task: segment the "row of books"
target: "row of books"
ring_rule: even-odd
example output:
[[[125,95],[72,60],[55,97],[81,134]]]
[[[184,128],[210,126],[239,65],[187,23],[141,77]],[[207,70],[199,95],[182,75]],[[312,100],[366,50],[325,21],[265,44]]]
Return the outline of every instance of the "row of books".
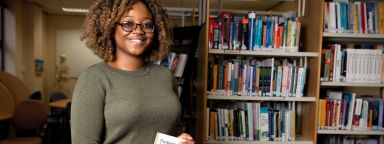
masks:
[[[171,52],[168,54],[168,58],[165,58],[167,59],[161,61],[157,61],[156,64],[158,64],[162,65],[166,67],[173,73],[175,77],[182,77],[188,57],[188,54],[180,53]]]
[[[363,136],[355,136],[337,135],[328,135],[323,138],[320,139],[320,142],[323,144],[379,144],[379,138]]]
[[[246,16],[238,14],[234,14],[229,12],[223,12],[217,17],[210,17],[209,22],[209,48],[214,49],[245,50],[270,50],[293,51],[298,51],[298,48],[300,36],[301,23],[293,16],[265,16],[259,15],[252,11]]]
[[[384,100],[377,96],[376,97],[368,96],[358,98],[355,93],[335,91],[327,91],[327,99],[320,99],[319,110],[319,116],[318,129],[339,130],[359,130],[364,131],[371,130],[375,131],[379,130],[383,130],[383,116]]]
[[[332,33],[355,33],[376,34],[384,34],[384,2],[363,2],[359,1],[351,2],[342,2],[325,2],[324,11],[324,31]]]
[[[383,58],[384,58],[382,49],[358,49],[350,48],[342,49],[340,44],[333,44],[323,49],[321,55],[322,59],[321,64],[322,69],[321,74],[321,81],[342,82],[356,82],[377,83],[381,83],[384,77],[383,65],[384,63]]]
[[[207,136],[208,140],[219,140],[223,141],[228,140],[269,141],[295,141],[295,136],[296,114],[294,108],[294,104],[289,106],[291,108],[277,109],[273,109],[259,103],[241,102],[237,102],[230,107],[222,108],[207,108],[207,124],[209,128],[207,132]]]
[[[304,94],[304,90],[306,78],[306,66],[307,60],[306,58],[294,59],[286,59],[268,58],[264,59],[246,58],[242,59],[238,58],[234,59],[228,59],[218,58],[218,61],[210,66],[210,84],[208,88],[211,95],[223,96],[231,96],[235,95],[240,96],[269,96],[286,97],[290,96],[295,97],[302,97]]]

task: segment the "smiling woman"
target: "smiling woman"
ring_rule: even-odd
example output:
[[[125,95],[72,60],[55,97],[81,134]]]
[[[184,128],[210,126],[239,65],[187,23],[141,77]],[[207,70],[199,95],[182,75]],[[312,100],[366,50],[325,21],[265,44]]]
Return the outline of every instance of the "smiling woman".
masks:
[[[164,58],[168,52],[170,44],[169,30],[165,11],[156,0],[98,0],[90,8],[84,25],[85,29],[82,39],[91,50],[105,61],[92,65],[81,73],[74,90],[72,98],[71,129],[72,143],[153,143],[157,132],[177,136],[185,141],[184,143],[193,143],[192,138],[189,134],[183,133],[180,117],[181,113],[181,107],[180,102],[177,96],[174,77],[169,70],[159,65],[155,65],[151,62]]]

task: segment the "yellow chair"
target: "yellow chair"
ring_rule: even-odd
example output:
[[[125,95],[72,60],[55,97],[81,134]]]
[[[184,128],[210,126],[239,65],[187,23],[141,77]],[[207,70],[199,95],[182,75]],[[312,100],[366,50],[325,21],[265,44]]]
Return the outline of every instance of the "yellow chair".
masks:
[[[44,131],[44,127],[47,121],[47,112],[48,106],[40,101],[34,100],[25,100],[23,101],[22,101],[16,105],[15,110],[12,116],[12,124],[14,127],[16,131],[16,137],[7,139],[0,142],[0,144],[42,144],[43,142],[42,138],[40,134]]]

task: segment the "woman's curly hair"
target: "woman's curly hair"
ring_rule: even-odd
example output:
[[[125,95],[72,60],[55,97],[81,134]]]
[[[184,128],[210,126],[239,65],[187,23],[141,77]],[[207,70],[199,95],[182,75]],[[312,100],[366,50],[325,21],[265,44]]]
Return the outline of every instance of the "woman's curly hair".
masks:
[[[115,56],[116,46],[115,41],[113,37],[115,25],[119,20],[126,10],[131,8],[134,3],[139,2],[143,2],[149,9],[152,15],[155,24],[155,28],[153,42],[148,51],[144,53],[145,60],[150,61],[154,61],[163,59],[168,54],[168,50],[171,44],[169,30],[167,22],[168,20],[168,16],[165,11],[156,0],[96,0],[94,4],[90,7],[84,25],[84,32],[81,40],[85,40],[86,46],[92,50],[96,55],[103,59],[107,61],[113,60]]]

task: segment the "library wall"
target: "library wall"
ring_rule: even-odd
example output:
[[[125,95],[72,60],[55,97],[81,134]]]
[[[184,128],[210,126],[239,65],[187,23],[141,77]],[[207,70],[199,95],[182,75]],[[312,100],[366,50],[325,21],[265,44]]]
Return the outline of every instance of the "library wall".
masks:
[[[24,81],[34,90],[42,90],[43,88],[44,75],[35,75],[35,59],[44,59],[44,55],[45,47],[43,42],[45,30],[44,29],[44,19],[45,15],[43,12],[41,7],[33,3],[26,2],[20,1],[5,1],[8,7],[6,11],[7,15],[5,15],[5,33],[6,35],[4,44],[6,53],[5,52],[5,56],[7,61],[6,66],[6,71],[15,75]]]
[[[47,26],[47,48],[48,46],[47,52],[50,55],[47,55],[47,59],[49,59],[46,64],[46,68],[47,80],[45,84],[46,94],[48,94],[52,93],[55,89],[55,67],[58,62],[58,58],[56,50],[57,42],[56,44],[57,35],[56,33],[58,29],[65,30],[80,30],[82,26],[85,16],[72,16],[52,15],[48,15],[46,24]],[[69,80],[68,80],[64,87],[68,89],[66,93],[69,98],[72,94],[72,92],[77,79],[73,78]],[[78,40],[80,40],[80,37],[78,37]]]

